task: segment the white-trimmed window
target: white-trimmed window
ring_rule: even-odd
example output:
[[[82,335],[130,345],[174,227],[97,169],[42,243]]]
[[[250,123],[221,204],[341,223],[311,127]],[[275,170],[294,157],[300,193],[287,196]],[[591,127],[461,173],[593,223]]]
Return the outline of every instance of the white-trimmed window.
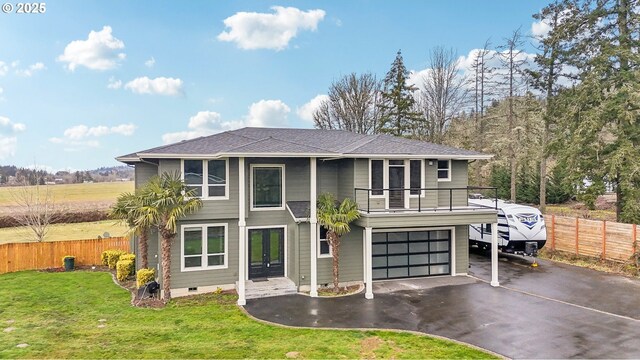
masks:
[[[251,165],[251,210],[284,210],[285,196],[285,186],[284,175],[285,169],[284,165]]]
[[[318,225],[319,228],[318,233],[318,258],[323,258],[332,257],[331,247],[327,239],[327,230],[323,225]]]
[[[425,192],[419,189],[426,187],[425,186],[424,171],[423,166],[424,160],[410,160],[409,173],[410,182],[409,186],[411,190],[410,191],[410,195],[415,196],[419,195],[423,197],[425,196]]]
[[[438,160],[437,163],[438,166],[437,171],[437,177],[438,181],[450,181],[451,179],[451,160]]]
[[[214,199],[228,199],[228,161],[224,159],[204,160],[194,160],[186,159],[182,161],[182,169],[183,179],[188,188],[195,190],[198,197]]]
[[[228,246],[228,241],[227,224],[215,224],[191,225],[181,225],[181,271],[188,271],[222,269],[227,268],[227,262],[228,256],[227,252]]]
[[[385,171],[384,160],[378,159],[371,159],[370,162],[370,184],[369,188],[372,189],[370,194],[373,198],[375,196],[384,197],[384,175]]]

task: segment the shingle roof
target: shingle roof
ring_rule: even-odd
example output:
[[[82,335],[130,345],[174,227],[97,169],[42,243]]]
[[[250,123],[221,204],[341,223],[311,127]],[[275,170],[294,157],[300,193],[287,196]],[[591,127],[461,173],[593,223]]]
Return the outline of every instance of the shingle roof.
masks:
[[[286,204],[290,211],[294,219],[306,219],[310,217],[310,201],[287,201]]]
[[[406,155],[439,158],[458,158],[462,159],[487,158],[491,156],[477,152],[383,134],[368,135],[338,130],[275,128],[256,128],[248,127],[234,130],[145,150],[119,157],[120,161],[130,161],[135,158],[179,157],[198,156],[224,156],[228,154],[246,154],[250,156],[258,156],[262,154],[272,156],[303,156],[354,157],[370,155],[381,156],[393,156]]]

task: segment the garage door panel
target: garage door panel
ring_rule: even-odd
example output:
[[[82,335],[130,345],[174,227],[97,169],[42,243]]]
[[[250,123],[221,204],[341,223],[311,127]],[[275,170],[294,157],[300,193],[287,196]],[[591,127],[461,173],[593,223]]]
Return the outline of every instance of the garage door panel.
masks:
[[[451,232],[447,230],[434,230],[430,231],[373,233],[372,253],[373,257],[373,276],[374,280],[386,279],[428,276],[450,274],[451,255],[450,250]]]

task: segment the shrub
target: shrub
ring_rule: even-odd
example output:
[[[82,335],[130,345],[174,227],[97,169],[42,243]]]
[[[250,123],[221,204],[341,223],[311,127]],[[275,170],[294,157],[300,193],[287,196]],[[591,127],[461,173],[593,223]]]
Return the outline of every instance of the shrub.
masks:
[[[134,270],[134,262],[131,260],[120,260],[117,262],[116,269],[116,277],[118,281],[125,281],[128,277],[132,275]]]
[[[101,254],[101,259],[103,263],[103,264],[108,266],[108,267],[112,269],[116,269],[116,265],[119,259],[122,255],[126,254],[126,252],[122,250],[107,250]]]
[[[135,254],[129,253],[125,253],[119,257],[119,260],[130,260],[134,262],[135,264],[135,260],[136,258]]]
[[[139,288],[145,284],[154,280],[155,280],[155,270],[152,268],[142,268],[144,269],[139,269],[136,276],[137,278],[137,287]]]

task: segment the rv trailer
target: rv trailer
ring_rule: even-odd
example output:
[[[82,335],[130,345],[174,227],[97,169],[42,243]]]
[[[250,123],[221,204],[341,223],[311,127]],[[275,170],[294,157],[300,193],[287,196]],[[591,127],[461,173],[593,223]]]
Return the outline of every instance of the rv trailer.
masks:
[[[484,198],[480,195],[471,195],[469,201],[470,204],[489,207],[494,207],[497,203],[498,211],[498,247],[502,252],[532,256],[536,256],[539,249],[540,249],[546,244],[546,228],[543,216],[538,209],[529,206],[516,204],[499,200]],[[469,246],[477,245],[479,248],[488,249],[491,245],[491,224],[473,224],[469,226]]]

